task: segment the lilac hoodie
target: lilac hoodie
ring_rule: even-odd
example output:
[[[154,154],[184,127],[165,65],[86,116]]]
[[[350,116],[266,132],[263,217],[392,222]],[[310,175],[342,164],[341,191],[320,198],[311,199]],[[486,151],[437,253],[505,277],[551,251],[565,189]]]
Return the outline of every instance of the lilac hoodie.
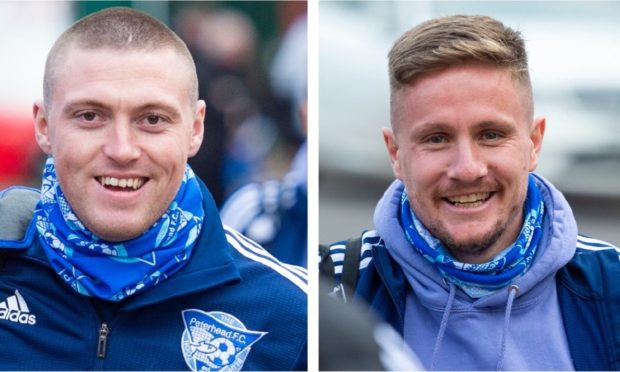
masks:
[[[571,260],[576,250],[577,232],[576,222],[567,201],[557,189],[542,177],[535,175],[537,183],[541,191],[546,209],[543,225],[543,235],[533,264],[525,274],[514,281],[511,286],[478,299],[471,298],[453,285],[448,285],[435,267],[410,246],[398,221],[398,214],[400,199],[404,186],[401,181],[395,181],[387,190],[375,209],[374,221],[377,231],[384,240],[387,250],[403,268],[409,266],[410,270],[404,270],[413,291],[408,293],[404,321],[404,338],[426,368],[442,370],[573,370],[571,359],[557,297],[555,278],[556,272]]]

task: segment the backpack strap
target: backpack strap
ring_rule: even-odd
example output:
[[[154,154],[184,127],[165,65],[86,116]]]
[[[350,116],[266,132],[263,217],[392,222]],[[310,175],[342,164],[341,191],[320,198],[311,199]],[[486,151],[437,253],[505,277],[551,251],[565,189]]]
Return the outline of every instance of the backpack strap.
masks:
[[[347,240],[345,250],[345,255],[343,264],[342,279],[342,283],[344,287],[345,297],[347,299],[352,298],[356,286],[359,273],[359,270],[362,241],[362,236],[354,237]]]
[[[331,280],[335,277],[335,271],[333,261],[330,254],[330,250],[329,246],[323,244],[319,244],[319,256],[320,254],[319,270],[320,274],[325,277],[326,281]]]
[[[342,271],[341,280],[338,284],[336,292],[341,292],[342,297],[345,302],[353,296],[359,274],[359,269],[361,253],[362,240],[362,236],[350,238],[346,241]],[[335,274],[334,264],[330,253],[330,247],[325,245],[319,245],[320,260],[319,267],[320,273],[330,280],[334,280]]]

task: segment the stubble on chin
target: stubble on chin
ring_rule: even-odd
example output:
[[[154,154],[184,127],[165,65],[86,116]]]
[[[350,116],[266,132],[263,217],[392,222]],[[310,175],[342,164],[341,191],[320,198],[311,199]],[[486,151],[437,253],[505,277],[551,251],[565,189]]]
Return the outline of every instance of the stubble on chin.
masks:
[[[489,261],[508,246],[499,247],[495,244],[505,236],[508,232],[508,227],[509,223],[519,216],[519,207],[515,207],[511,212],[508,218],[504,221],[497,221],[493,228],[488,231],[481,236],[476,238],[456,240],[452,235],[440,221],[432,221],[427,228],[435,238],[441,241],[444,246],[453,257],[462,262],[469,263],[483,263]],[[518,233],[521,227],[519,226]]]
[[[431,225],[428,229],[436,238],[440,240],[449,253],[459,261],[467,263],[480,263],[487,262],[493,255],[489,253],[494,249],[494,245],[506,231],[506,225],[498,222],[491,231],[476,239],[459,241],[453,238],[449,232],[442,226],[435,225]]]

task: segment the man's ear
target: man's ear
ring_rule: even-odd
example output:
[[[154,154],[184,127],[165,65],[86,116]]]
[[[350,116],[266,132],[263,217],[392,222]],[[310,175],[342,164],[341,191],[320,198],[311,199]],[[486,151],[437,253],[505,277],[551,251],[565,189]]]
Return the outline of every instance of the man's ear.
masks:
[[[47,114],[44,106],[43,101],[36,101],[33,105],[33,111],[35,130],[35,137],[38,144],[42,151],[48,155],[52,155],[52,142],[50,136],[49,124]]]
[[[402,179],[401,174],[401,167],[398,155],[399,150],[392,128],[383,128],[382,131],[384,140],[389,156],[394,175],[397,179]]]
[[[530,165],[529,170],[530,172],[535,170],[538,164],[538,160],[541,149],[546,126],[546,119],[543,117],[539,117],[534,120],[530,134],[531,147],[530,152]]]
[[[203,140],[204,134],[204,120],[206,112],[206,104],[204,100],[200,100],[197,102],[197,106],[192,127],[192,133],[190,142],[190,146],[188,156],[192,157],[196,155],[200,148]]]

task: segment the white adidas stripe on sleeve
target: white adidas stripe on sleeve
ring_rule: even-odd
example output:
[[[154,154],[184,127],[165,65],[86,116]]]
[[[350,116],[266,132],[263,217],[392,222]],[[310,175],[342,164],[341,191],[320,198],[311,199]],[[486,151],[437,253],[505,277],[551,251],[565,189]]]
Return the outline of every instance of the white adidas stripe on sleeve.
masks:
[[[293,265],[287,265],[280,262],[259,246],[255,246],[252,244],[244,237],[236,231],[225,226],[226,236],[228,242],[242,255],[254,261],[262,264],[272,269],[287,279],[298,287],[307,294],[308,293],[307,282],[307,273],[305,269],[296,266],[294,271],[289,267]]]
[[[610,250],[615,250],[620,253],[620,249],[612,244],[608,242],[593,238],[587,237],[582,235],[578,235],[578,239],[577,242],[576,247],[581,249],[593,251]]]
[[[307,282],[308,278],[307,269],[300,266],[289,264],[284,263],[280,261],[272,255],[263,247],[249,238],[240,233],[233,228],[226,226],[225,228],[227,232],[235,236],[236,239],[242,243],[242,245],[251,250],[255,253],[288,268],[292,271],[298,273],[299,276]]]

